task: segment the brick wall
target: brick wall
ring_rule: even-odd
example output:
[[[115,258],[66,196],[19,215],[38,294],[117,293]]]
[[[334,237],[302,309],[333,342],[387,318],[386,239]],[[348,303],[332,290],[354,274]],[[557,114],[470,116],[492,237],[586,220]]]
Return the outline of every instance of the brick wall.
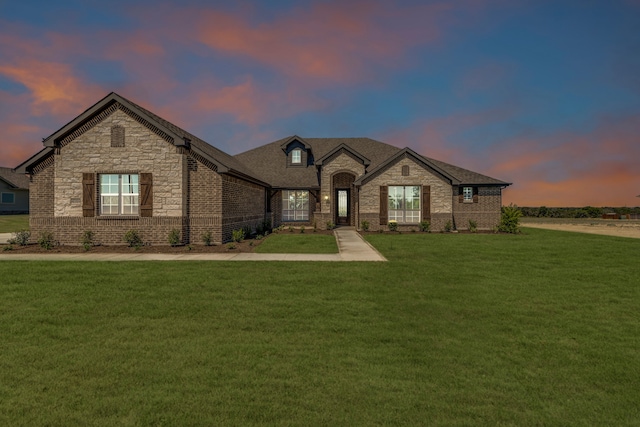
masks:
[[[430,186],[431,196],[431,230],[436,231],[443,229],[447,221],[453,221],[452,214],[452,188],[450,184],[429,170],[424,168],[409,157],[402,157],[384,171],[360,187],[359,202],[359,227],[362,220],[368,220],[371,230],[387,229],[387,226],[379,225],[380,197],[380,186],[410,185]],[[400,225],[399,229],[403,230],[418,229],[420,224],[413,224],[409,225]],[[409,170],[408,176],[402,176],[402,166],[408,166]]]
[[[222,177],[214,170],[215,166],[203,159],[199,160],[190,155],[187,160],[188,166],[188,183],[187,228],[183,231],[184,241],[193,244],[203,244],[202,235],[207,232],[212,232],[212,242],[222,243]]]
[[[458,191],[458,187],[454,188],[453,206],[454,222],[456,229],[461,230],[467,230],[469,227],[469,219],[477,222],[478,229],[485,230],[491,230],[500,223],[502,201],[501,203],[501,187],[478,187],[478,203],[459,202]]]
[[[222,241],[231,241],[232,231],[247,226],[251,226],[254,230],[256,225],[263,221],[265,217],[265,188],[256,184],[228,175],[222,175]]]

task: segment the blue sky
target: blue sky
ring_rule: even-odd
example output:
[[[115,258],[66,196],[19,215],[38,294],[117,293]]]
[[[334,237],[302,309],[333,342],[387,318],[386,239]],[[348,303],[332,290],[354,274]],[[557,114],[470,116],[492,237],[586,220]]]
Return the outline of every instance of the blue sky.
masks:
[[[113,90],[232,154],[294,134],[309,137],[367,136],[514,183],[504,193],[504,202],[528,206],[637,206],[640,200],[640,110],[640,0],[591,1],[320,1],[166,2],[116,1],[0,2],[0,123],[5,131],[0,139],[0,166],[14,166],[40,149],[42,140]]]

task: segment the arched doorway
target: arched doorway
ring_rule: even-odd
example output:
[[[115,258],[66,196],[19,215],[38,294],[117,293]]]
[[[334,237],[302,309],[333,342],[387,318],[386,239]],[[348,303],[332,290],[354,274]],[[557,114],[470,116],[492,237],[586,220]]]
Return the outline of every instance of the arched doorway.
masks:
[[[355,222],[355,197],[353,184],[356,177],[355,175],[347,172],[341,172],[333,175],[332,180],[332,185],[334,197],[333,211],[334,223],[337,225],[354,226]]]

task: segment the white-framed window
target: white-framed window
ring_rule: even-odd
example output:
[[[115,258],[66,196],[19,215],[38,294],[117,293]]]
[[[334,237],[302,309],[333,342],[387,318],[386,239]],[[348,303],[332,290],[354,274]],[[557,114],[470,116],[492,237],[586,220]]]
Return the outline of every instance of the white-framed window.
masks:
[[[420,223],[421,217],[420,186],[388,186],[388,219],[397,221],[399,223]]]
[[[473,187],[463,187],[463,202],[472,203],[473,201]]]
[[[1,193],[0,198],[0,203],[5,204],[15,204],[15,194],[13,193]]]
[[[282,220],[286,222],[293,221],[309,221],[309,191],[305,190],[282,190]]]
[[[301,149],[295,149],[291,152],[292,154],[292,164],[301,164],[302,160],[301,157]]]
[[[138,174],[100,174],[100,194],[99,198],[100,202],[100,215],[138,215],[139,211],[139,178]]]

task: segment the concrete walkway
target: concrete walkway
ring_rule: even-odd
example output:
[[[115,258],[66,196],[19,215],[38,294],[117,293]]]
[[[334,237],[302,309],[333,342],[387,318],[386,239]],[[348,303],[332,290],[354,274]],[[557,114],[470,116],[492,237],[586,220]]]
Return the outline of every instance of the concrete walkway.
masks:
[[[323,261],[327,262],[348,261],[378,262],[387,260],[372,246],[361,237],[353,227],[342,227],[334,231],[339,250],[339,254],[271,254],[249,253],[174,254],[124,253],[107,253],[103,254],[90,252],[69,254],[9,254],[0,252],[0,261],[7,260],[72,261]],[[0,243],[5,243],[12,234],[0,233]]]

